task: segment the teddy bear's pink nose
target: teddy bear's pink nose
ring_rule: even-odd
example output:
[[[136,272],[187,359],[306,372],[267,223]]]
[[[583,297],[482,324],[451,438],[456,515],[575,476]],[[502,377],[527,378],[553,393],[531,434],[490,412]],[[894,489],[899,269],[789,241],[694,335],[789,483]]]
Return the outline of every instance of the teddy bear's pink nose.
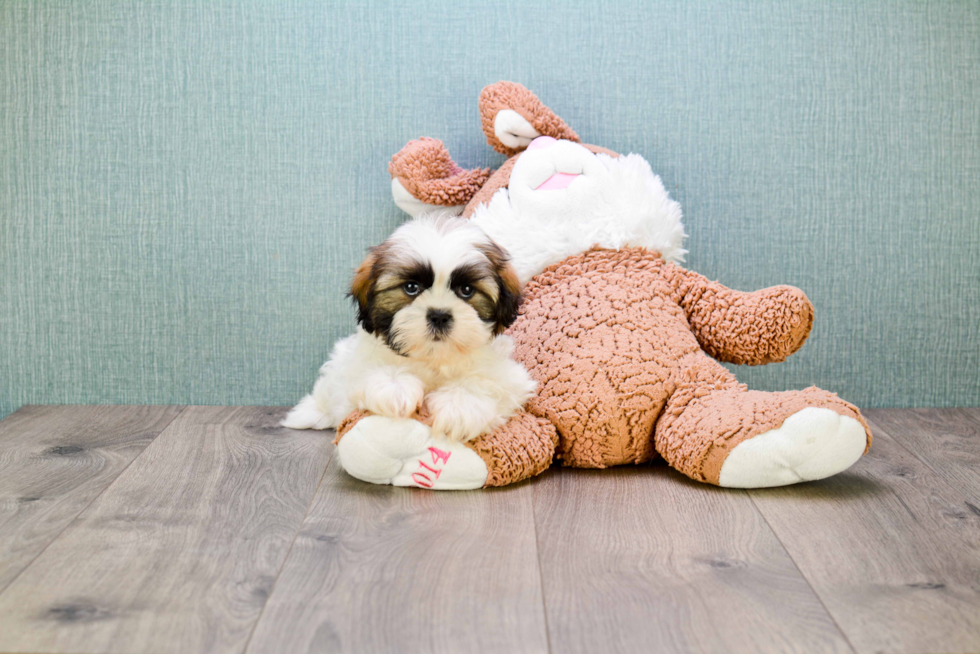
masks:
[[[547,136],[540,136],[536,138],[528,145],[527,150],[540,149],[548,147],[557,142],[557,139]]]

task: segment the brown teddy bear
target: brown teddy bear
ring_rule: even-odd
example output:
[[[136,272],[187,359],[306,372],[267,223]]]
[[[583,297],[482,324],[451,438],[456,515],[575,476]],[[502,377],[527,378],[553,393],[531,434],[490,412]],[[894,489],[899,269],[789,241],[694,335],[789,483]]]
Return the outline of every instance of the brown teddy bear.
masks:
[[[498,170],[458,168],[440,141],[426,138],[410,142],[391,160],[392,191],[397,205],[414,215],[433,210],[458,212],[476,222],[508,252],[526,290],[521,314],[508,332],[515,341],[514,356],[539,384],[535,397],[505,425],[464,445],[433,438],[425,417],[394,419],[362,413],[352,414],[338,428],[338,454],[344,469],[365,481],[439,489],[458,489],[509,484],[544,471],[557,457],[564,465],[595,468],[649,461],[659,454],[671,466],[696,480],[728,487],[769,487],[823,478],[847,469],[870,447],[871,433],[856,407],[819,388],[774,393],[750,391],[717,361],[756,365],[782,361],[802,346],[812,326],[813,307],[801,289],[777,286],[753,292],[735,291],[676,265],[684,256],[681,212],[642,156],[622,156],[599,146],[581,144],[576,133],[522,85],[503,81],[484,88],[479,104],[484,132],[491,147],[510,157]]]

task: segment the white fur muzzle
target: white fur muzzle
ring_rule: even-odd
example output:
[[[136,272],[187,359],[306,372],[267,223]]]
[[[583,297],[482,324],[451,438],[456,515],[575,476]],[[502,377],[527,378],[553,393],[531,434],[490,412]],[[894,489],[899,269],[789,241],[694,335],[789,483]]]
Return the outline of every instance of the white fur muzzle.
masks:
[[[291,411],[282,424],[294,428],[335,428],[351,411],[362,410],[390,418],[406,418],[424,410],[431,418],[432,434],[458,442],[470,440],[500,425],[529,399],[536,387],[524,368],[511,358],[511,338],[499,334],[516,319],[520,290],[506,255],[477,225],[463,219],[443,215],[417,218],[399,228],[386,242],[373,249],[355,274],[350,293],[358,301],[360,327],[355,335],[339,341],[322,369],[312,392]]]

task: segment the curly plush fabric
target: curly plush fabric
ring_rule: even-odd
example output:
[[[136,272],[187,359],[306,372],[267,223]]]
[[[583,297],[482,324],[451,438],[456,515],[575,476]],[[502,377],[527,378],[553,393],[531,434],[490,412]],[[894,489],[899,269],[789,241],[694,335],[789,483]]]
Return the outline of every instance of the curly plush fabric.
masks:
[[[541,472],[556,458],[568,466],[599,467],[647,461],[659,454],[674,468],[698,481],[736,487],[764,487],[826,477],[847,468],[870,446],[871,433],[856,407],[819,388],[775,393],[751,392],[717,361],[754,365],[782,361],[801,347],[813,326],[813,307],[802,291],[788,285],[751,292],[738,292],[664,260],[683,260],[681,212],[642,158],[580,143],[577,134],[526,88],[508,81],[486,86],[479,101],[483,130],[491,147],[511,157],[474,192],[439,142],[412,142],[393,159],[391,170],[416,199],[435,204],[414,191],[438,177],[443,194],[469,198],[462,215],[472,217],[526,268],[528,283],[521,315],[508,332],[515,339],[515,357],[539,384],[536,396],[506,424],[467,445],[481,457],[490,473],[486,485],[503,485]],[[551,188],[532,195],[535,171],[546,164],[580,166],[585,181],[560,193],[580,192],[572,202]],[[516,113],[544,138],[532,149],[527,132],[514,142],[527,145],[511,149],[497,138],[495,120],[503,109]],[[582,149],[617,159],[596,158],[604,168],[596,168]],[[356,413],[341,426],[341,433],[360,418]],[[524,168],[518,163],[526,146],[530,155]],[[644,181],[641,186],[616,187],[633,179]],[[588,192],[590,180],[606,180]],[[606,245],[583,252],[592,242]],[[539,240],[528,238],[537,226]],[[588,220],[601,215],[600,225]]]
[[[730,379],[720,379],[715,366],[695,365],[685,370],[685,383],[681,384],[670,398],[657,425],[655,436],[656,449],[670,465],[697,480],[717,484],[722,465],[733,448],[740,443],[782,424],[786,418],[805,408],[819,406],[832,409],[838,414],[859,420],[867,435],[866,453],[871,443],[871,432],[858,410],[833,393],[812,387],[803,390],[771,393],[748,391],[745,385],[737,383],[729,373]]]
[[[336,430],[336,435],[334,440],[334,444],[338,444],[346,433],[352,429],[360,420],[369,416],[373,415],[370,411],[364,410],[356,410],[349,414],[341,421]],[[431,426],[431,417],[424,405],[419,407],[417,411],[412,414],[411,418],[427,425]]]
[[[338,444],[346,433],[356,425],[361,419],[372,415],[369,411],[357,410],[348,415],[338,426],[336,430],[336,434],[333,443]]]
[[[506,424],[490,433],[466,444],[484,460],[488,470],[487,486],[501,486],[517,482],[541,473],[551,465],[558,442],[558,435],[554,426],[546,420],[521,411],[510,419]]]
[[[397,178],[408,192],[417,199],[426,204],[451,207],[466,204],[483,186],[490,176],[490,168],[466,170],[456,165],[442,142],[437,139],[425,137],[410,142],[395,155],[389,164],[389,172],[392,178]]]
[[[594,249],[546,269],[526,286],[522,315],[509,332],[515,341],[515,355],[540,385],[526,409],[556,425],[560,435],[556,455],[566,466],[599,467],[648,461],[659,451],[673,467],[696,479],[716,484],[723,458],[738,443],[780,425],[785,418],[802,407],[824,406],[860,420],[857,409],[820,389],[772,394],[750,392],[705,351],[710,351],[720,360],[759,363],[784,359],[803,344],[812,323],[812,306],[800,290],[784,286],[748,293],[734,291],[659,258],[658,254],[634,247],[618,251]]]
[[[489,472],[484,486],[502,486],[518,482],[541,473],[551,465],[558,440],[556,428],[546,420],[534,416],[524,411],[519,411],[505,425],[478,439],[464,444],[483,460]],[[362,419],[373,414],[366,411],[355,411],[348,415],[338,427],[334,443],[339,444],[342,438]],[[413,417],[425,424],[431,424],[431,417],[423,409]]]
[[[523,149],[515,149],[502,144],[496,135],[494,123],[497,113],[502,110],[507,109],[515,111],[531,124],[538,133],[558,139],[563,139],[578,142],[580,138],[566,123],[539,100],[536,95],[520,84],[503,81],[484,87],[479,98],[479,106],[483,131],[490,146],[497,151],[510,157],[519,153]]]
[[[692,330],[699,341],[705,344],[705,351],[714,358],[736,364],[758,365],[783,361],[803,344],[813,325],[813,307],[802,291],[792,286],[781,285],[749,293],[739,292],[680,268],[665,271],[665,275],[676,278],[676,287],[673,296],[685,311]]]
[[[757,364],[783,360],[802,346],[812,326],[813,307],[799,288],[779,286],[752,292],[737,292],[660,258],[658,253],[639,248],[609,250],[596,248],[546,268],[527,285],[520,316],[508,332],[515,341],[514,356],[538,383],[538,390],[525,409],[500,428],[466,445],[482,457],[489,471],[487,486],[505,485],[544,471],[556,457],[566,466],[596,468],[649,461],[659,453],[674,468],[696,480],[717,485],[722,464],[735,445],[781,425],[785,419],[804,408],[823,407],[861,422],[870,448],[871,433],[857,409],[834,394],[817,388],[775,393],[751,391],[707,353],[723,361]],[[367,413],[349,415],[337,431],[340,436]],[[428,416],[415,417],[425,423]]]
[[[496,192],[502,188],[506,187],[510,178],[512,170],[517,161],[519,155],[515,155],[504,162],[502,166],[491,174],[487,182],[473,197],[466,206],[462,212],[462,216],[469,218],[475,210],[477,206],[488,203]]]

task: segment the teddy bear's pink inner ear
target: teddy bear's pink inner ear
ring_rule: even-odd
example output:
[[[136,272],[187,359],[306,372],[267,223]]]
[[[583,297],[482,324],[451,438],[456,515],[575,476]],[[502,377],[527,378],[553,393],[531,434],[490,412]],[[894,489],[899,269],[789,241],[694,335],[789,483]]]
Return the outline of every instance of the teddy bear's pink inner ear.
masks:
[[[491,147],[508,156],[512,156],[524,150],[535,137],[544,136],[578,142],[580,138],[567,124],[537,98],[533,93],[523,86],[513,82],[502,81],[485,87],[481,93],[479,103],[483,130]]]
[[[542,137],[538,131],[522,116],[512,109],[504,109],[497,112],[494,118],[494,134],[499,142],[512,149],[517,150],[528,148],[535,139],[551,137]]]

